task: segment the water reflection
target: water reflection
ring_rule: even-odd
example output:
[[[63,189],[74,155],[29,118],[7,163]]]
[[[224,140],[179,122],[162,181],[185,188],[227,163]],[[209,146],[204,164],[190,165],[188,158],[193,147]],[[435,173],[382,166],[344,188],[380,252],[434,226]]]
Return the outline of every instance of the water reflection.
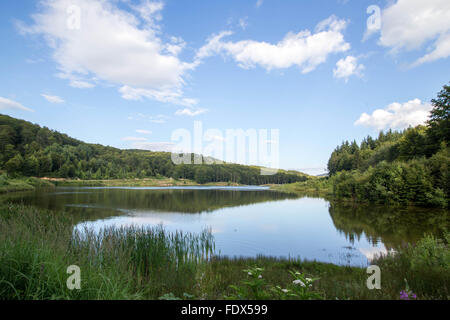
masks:
[[[297,257],[340,264],[365,265],[376,254],[383,253],[409,242],[416,242],[425,232],[440,235],[448,226],[448,212],[444,210],[393,208],[382,206],[348,206],[336,204],[320,198],[309,198],[271,191],[264,188],[214,188],[177,187],[179,188],[59,188],[52,192],[44,191],[11,195],[6,201],[21,202],[56,211],[63,210],[72,214],[77,222],[77,228],[86,227],[97,229],[108,226],[127,226],[131,225],[148,226],[162,224],[170,231],[181,230],[189,232],[200,232],[206,228],[211,229],[216,241],[216,247],[221,254],[232,256],[255,256],[259,254],[282,257]]]
[[[364,236],[370,244],[377,245],[382,242],[389,249],[395,249],[410,243],[415,243],[427,233],[442,236],[449,226],[449,211],[442,209],[403,207],[397,207],[366,205],[351,205],[339,204],[330,202],[329,212],[335,226],[351,243],[358,241]]]

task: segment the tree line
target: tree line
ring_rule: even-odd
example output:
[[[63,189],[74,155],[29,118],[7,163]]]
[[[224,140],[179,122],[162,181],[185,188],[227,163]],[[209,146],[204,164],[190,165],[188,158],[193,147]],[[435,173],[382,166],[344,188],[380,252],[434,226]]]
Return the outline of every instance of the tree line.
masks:
[[[280,171],[276,174],[271,176],[262,176],[259,167],[225,163],[224,164],[176,165],[172,162],[170,152],[153,152],[142,150],[123,150],[107,146],[85,143],[53,130],[21,120],[4,115],[0,115],[0,169],[7,172],[8,176],[25,176],[83,179],[127,179],[161,177],[171,177],[177,179],[191,179],[199,183],[220,182],[230,182],[250,185],[269,184],[283,184],[306,180],[307,176],[294,171]]]
[[[446,85],[431,102],[433,107],[429,121],[423,125],[401,131],[394,131],[380,132],[377,138],[367,137],[358,145],[355,141],[351,142],[345,141],[333,151],[328,162],[329,178],[334,194],[337,198],[350,198],[385,203],[417,204],[418,205],[447,207],[450,194],[450,149],[448,143],[450,136],[449,112],[450,106],[450,86]]]

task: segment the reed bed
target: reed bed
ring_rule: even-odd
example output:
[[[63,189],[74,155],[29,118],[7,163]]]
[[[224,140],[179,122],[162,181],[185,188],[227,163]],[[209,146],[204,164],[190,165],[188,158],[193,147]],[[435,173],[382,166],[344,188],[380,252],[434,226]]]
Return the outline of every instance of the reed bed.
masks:
[[[169,292],[182,296],[185,292],[192,292],[196,282],[197,274],[212,255],[214,248],[213,237],[208,230],[196,234],[177,232],[169,233],[161,226],[150,228],[129,227],[125,228],[108,228],[96,231],[90,229],[74,230],[70,218],[62,213],[57,214],[28,207],[11,205],[0,209],[0,299],[137,299],[142,298],[155,299]],[[78,265],[81,270],[81,290],[68,290],[66,284],[68,276],[67,267],[71,265]]]

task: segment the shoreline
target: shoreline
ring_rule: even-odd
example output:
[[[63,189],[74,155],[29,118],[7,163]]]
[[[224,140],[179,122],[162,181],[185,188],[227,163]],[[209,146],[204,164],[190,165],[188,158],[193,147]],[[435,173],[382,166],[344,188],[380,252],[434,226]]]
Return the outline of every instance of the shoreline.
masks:
[[[5,299],[47,299],[57,297],[68,300],[121,299],[157,300],[166,297],[195,300],[208,300],[238,299],[241,293],[245,299],[258,300],[261,293],[267,300],[296,299],[303,297],[286,297],[273,290],[277,286],[294,290],[292,272],[298,272],[302,277],[316,279],[308,291],[314,299],[337,300],[387,300],[400,300],[399,292],[405,288],[405,277],[419,299],[445,300],[449,298],[447,264],[442,262],[442,257],[448,254],[448,247],[438,239],[427,237],[415,245],[405,247],[395,255],[380,256],[371,261],[383,270],[383,284],[380,290],[369,290],[366,285],[368,276],[365,268],[361,267],[298,259],[283,259],[267,256],[251,258],[205,256],[204,252],[214,252],[214,240],[207,235],[195,236],[178,234],[174,237],[163,230],[154,229],[150,232],[141,232],[135,229],[106,230],[107,242],[97,237],[75,238],[76,246],[71,248],[69,239],[73,237],[73,222],[71,216],[64,213],[55,215],[46,210],[20,205],[1,205],[0,210],[0,242],[5,244],[7,257],[0,273],[11,285],[0,284]],[[73,292],[60,285],[67,279],[66,267],[74,262],[83,270],[85,277],[81,291]],[[258,289],[258,296],[247,287],[249,269],[259,271],[264,281]],[[89,253],[92,246],[103,250],[102,259]],[[424,260],[421,253],[426,248],[432,248],[433,255]],[[17,258],[21,261],[22,269],[15,272]],[[191,254],[199,259],[177,260]],[[117,249],[126,260],[117,261]],[[28,280],[21,281],[21,275],[26,275]],[[135,237],[139,237],[139,247],[135,242]],[[431,258],[433,267],[428,267]],[[36,229],[36,225],[44,227]]]

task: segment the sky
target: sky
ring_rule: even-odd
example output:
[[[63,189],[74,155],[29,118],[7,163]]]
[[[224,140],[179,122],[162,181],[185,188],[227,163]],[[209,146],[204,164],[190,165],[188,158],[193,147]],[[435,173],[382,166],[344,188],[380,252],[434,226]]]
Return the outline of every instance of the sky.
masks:
[[[163,1],[131,0],[22,0],[0,2],[0,113],[29,121],[59,131],[86,142],[113,146],[124,149],[169,150],[175,143],[172,136],[176,130],[185,129],[194,134],[195,123],[201,123],[203,130],[216,129],[207,141],[222,141],[228,129],[279,130],[279,139],[266,138],[271,150],[279,150],[279,168],[295,169],[312,174],[324,174],[331,151],[344,140],[360,141],[365,137],[390,128],[397,130],[425,123],[431,108],[430,101],[450,79],[450,0],[391,0],[387,1],[343,0],[229,0]]]

